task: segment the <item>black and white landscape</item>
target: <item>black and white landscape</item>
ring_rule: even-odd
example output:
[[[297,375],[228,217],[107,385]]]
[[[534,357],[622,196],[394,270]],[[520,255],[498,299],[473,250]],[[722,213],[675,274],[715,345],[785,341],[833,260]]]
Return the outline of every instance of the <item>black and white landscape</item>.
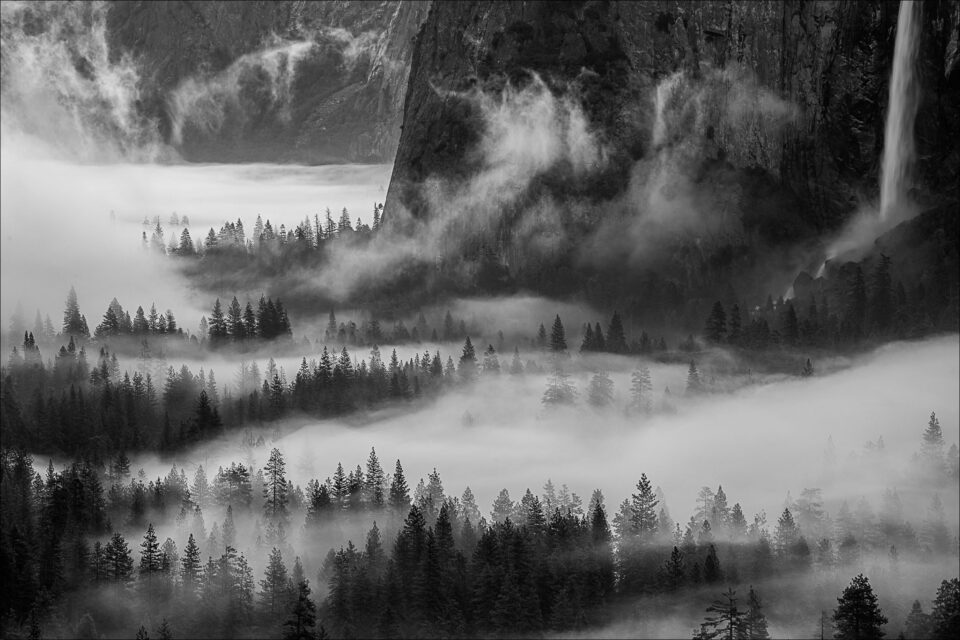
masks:
[[[0,285],[3,349],[0,401],[0,636],[7,638],[893,638],[960,637],[960,218],[960,0],[544,2],[338,0],[329,2],[5,2],[0,5]]]

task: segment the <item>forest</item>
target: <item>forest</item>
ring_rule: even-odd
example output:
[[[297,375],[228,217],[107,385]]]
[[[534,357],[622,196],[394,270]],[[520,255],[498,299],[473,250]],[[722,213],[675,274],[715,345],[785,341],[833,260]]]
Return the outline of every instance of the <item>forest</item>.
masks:
[[[694,638],[942,639],[960,637],[960,219],[957,215],[958,21],[956,2],[424,2],[0,2],[0,212],[0,638],[275,638]]]
[[[909,638],[953,638],[960,623],[960,580],[921,585],[928,597],[913,601],[904,620],[888,620],[868,579],[851,571],[867,561],[884,589],[898,592],[918,579],[911,572],[949,554],[955,563],[957,540],[948,528],[938,493],[933,494],[923,523],[905,521],[899,494],[888,490],[877,514],[866,501],[827,514],[818,489],[807,489],[770,524],[761,512],[748,523],[740,505],[726,496],[722,487],[702,489],[688,523],[676,522],[646,474],[610,518],[601,489],[594,490],[587,505],[575,494],[548,481],[539,497],[529,490],[515,502],[504,488],[484,516],[468,486],[461,497],[448,494],[436,469],[411,491],[400,461],[386,474],[374,448],[365,462],[347,473],[340,463],[331,477],[295,486],[287,477],[284,456],[274,447],[263,467],[254,471],[238,461],[209,475],[201,465],[191,479],[174,465],[163,479],[132,473],[125,453],[115,456],[102,472],[85,460],[57,470],[52,461],[43,475],[23,449],[3,453],[3,558],[6,637],[80,636],[201,637],[500,637],[599,628],[630,602],[688,601],[709,613],[694,627],[695,638],[768,637],[768,615],[786,618],[808,633],[821,623],[839,637],[881,637],[885,623]],[[956,456],[948,462],[937,417],[933,414],[921,436],[913,483],[942,488],[958,479]],[[783,592],[782,581],[812,581],[837,593],[836,608],[825,619],[807,619],[781,599],[808,598]],[[316,573],[309,576],[300,557],[316,556],[316,545],[334,530],[341,535],[372,519],[374,523],[363,536],[325,554]]]
[[[876,508],[864,497],[828,513],[820,488],[806,488],[769,523],[763,510],[750,517],[720,487],[702,487],[687,520],[673,519],[660,490],[642,473],[629,498],[611,507],[597,488],[586,504],[577,494],[548,480],[539,496],[528,488],[517,501],[505,487],[485,513],[468,487],[460,497],[446,492],[436,469],[412,488],[399,461],[386,473],[373,448],[364,464],[293,482],[281,450],[270,446],[290,419],[361,415],[383,406],[414,413],[446,394],[467,393],[482,380],[542,378],[541,401],[548,417],[577,404],[642,422],[729,388],[729,371],[717,368],[715,351],[786,352],[795,380],[817,375],[803,349],[814,350],[815,319],[798,320],[792,306],[778,300],[749,323],[773,341],[754,345],[736,310],[716,302],[699,335],[685,337],[673,348],[643,332],[631,341],[617,312],[607,325],[584,323],[579,348],[570,348],[560,315],[519,340],[510,359],[502,331],[480,350],[449,310],[437,324],[448,353],[415,350],[425,334],[436,345],[439,335],[421,313],[411,332],[399,321],[387,336],[376,320],[339,322],[331,310],[322,339],[296,341],[282,302],[262,298],[257,306],[215,302],[199,333],[184,331],[171,311],[128,314],[114,299],[92,333],[71,289],[59,334],[39,315],[2,370],[3,508],[4,636],[9,637],[81,636],[128,637],[499,637],[603,630],[611,621],[633,620],[633,631],[669,636],[680,623],[697,637],[770,637],[769,626],[808,633],[818,624],[841,637],[876,637],[881,626],[910,638],[954,637],[960,620],[960,583],[921,584],[922,567],[957,557],[958,543],[943,501],[954,499],[960,478],[957,444],[946,441],[935,413],[918,433],[918,451],[897,488],[885,489]],[[186,474],[190,449],[220,439],[237,443],[247,458]],[[240,368],[222,387],[211,370],[172,367],[165,357],[192,353],[228,354]],[[662,361],[687,369],[683,388],[657,396],[649,365]],[[634,364],[626,395],[615,393],[613,379],[590,358],[627,356]],[[784,586],[808,580],[836,593],[836,603],[796,602]],[[864,294],[866,332],[890,330],[876,288]],[[319,348],[317,357],[302,356],[290,376],[270,357],[261,373],[257,354]],[[170,470],[155,477],[132,471],[135,459],[157,454]],[[884,614],[873,588],[897,593],[900,619]],[[666,607],[682,623],[628,613],[640,601],[643,610]],[[410,359],[381,355],[377,340],[414,351]],[[924,503],[924,516],[903,505],[899,491]],[[865,457],[883,454],[882,439],[865,447]],[[352,350],[371,344],[368,356],[357,361]],[[766,317],[779,318],[772,332]]]

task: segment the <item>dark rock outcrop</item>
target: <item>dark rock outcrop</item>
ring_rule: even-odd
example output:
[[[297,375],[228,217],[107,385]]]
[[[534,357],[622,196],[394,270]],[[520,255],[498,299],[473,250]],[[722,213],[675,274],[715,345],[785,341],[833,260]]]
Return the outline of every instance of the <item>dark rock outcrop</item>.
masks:
[[[813,235],[842,225],[860,201],[876,197],[898,4],[877,0],[862,2],[694,2],[671,0],[648,2],[479,2],[435,3],[419,32],[412,62],[401,137],[387,201],[387,212],[402,206],[418,217],[427,215],[417,188],[429,176],[458,180],[475,170],[475,149],[482,128],[476,108],[448,90],[462,91],[477,87],[490,94],[500,91],[506,82],[525,82],[531,71],[542,76],[557,94],[574,88],[593,129],[612,145],[614,156],[605,182],[608,192],[626,189],[629,163],[654,154],[655,95],[657,86],[677,71],[701,98],[701,110],[686,133],[695,138],[701,156],[735,170],[762,174],[795,209],[797,232]],[[917,119],[917,197],[928,204],[956,200],[960,160],[960,79],[957,50],[960,4],[956,0],[924,1],[921,80],[924,98]],[[735,114],[716,105],[730,105],[731,87],[740,87],[751,100],[750,111]]]

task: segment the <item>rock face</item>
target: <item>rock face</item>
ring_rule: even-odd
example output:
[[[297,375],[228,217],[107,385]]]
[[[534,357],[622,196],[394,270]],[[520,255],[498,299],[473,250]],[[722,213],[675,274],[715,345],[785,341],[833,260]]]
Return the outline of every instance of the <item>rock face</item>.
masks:
[[[661,148],[683,144],[690,150],[690,167],[700,181],[710,165],[735,174],[744,193],[738,212],[742,221],[763,201],[777,200],[792,213],[776,223],[790,239],[838,228],[862,201],[876,199],[891,60],[894,47],[898,4],[878,0],[859,2],[693,2],[670,0],[643,2],[534,2],[480,2],[434,3],[419,32],[413,54],[401,136],[387,201],[387,214],[405,207],[416,219],[429,215],[418,186],[429,177],[461,181],[478,169],[477,150],[484,124],[476,103],[462,98],[470,90],[500,96],[506,83],[524,84],[536,72],[556,95],[572,95],[582,106],[590,129],[606,144],[611,157],[600,177],[592,176],[594,200],[628,190],[631,164],[655,157]],[[960,77],[957,48],[960,6],[957,0],[925,0],[923,10],[920,75],[924,96],[917,119],[916,197],[926,205],[956,201],[960,159]],[[585,195],[575,181],[565,180],[560,195]],[[751,185],[762,184],[763,198],[749,199]]]
[[[186,2],[116,2],[108,5],[107,34],[113,55],[131,54],[138,61],[144,90],[141,107],[147,116],[158,120],[162,135],[189,161],[391,162],[397,145],[413,37],[426,14],[428,3],[414,1],[348,2]]]

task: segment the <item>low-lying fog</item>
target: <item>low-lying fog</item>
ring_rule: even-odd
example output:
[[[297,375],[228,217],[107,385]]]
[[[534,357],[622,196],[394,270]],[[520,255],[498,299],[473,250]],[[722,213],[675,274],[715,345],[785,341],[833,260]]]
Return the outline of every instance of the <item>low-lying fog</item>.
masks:
[[[850,367],[822,377],[783,379],[745,387],[733,393],[692,399],[683,398],[686,366],[648,363],[653,380],[656,405],[669,385],[677,411],[645,418],[623,414],[629,391],[629,372],[637,360],[612,356],[603,366],[612,371],[619,408],[599,413],[585,404],[587,375],[572,376],[581,395],[576,409],[545,412],[540,401],[547,382],[544,375],[482,377],[474,390],[447,392],[430,405],[410,413],[394,408],[351,420],[291,421],[264,434],[268,446],[254,451],[254,461],[262,466],[272,445],[284,452],[291,480],[303,486],[309,478],[331,476],[339,461],[347,470],[364,463],[373,446],[389,472],[399,457],[412,487],[436,467],[448,494],[459,496],[468,485],[488,518],[491,504],[502,487],[517,501],[528,487],[538,495],[547,479],[566,484],[587,502],[594,488],[602,489],[611,515],[644,473],[663,490],[673,518],[684,523],[692,512],[699,487],[722,485],[731,503],[740,502],[748,519],[765,509],[772,529],[790,491],[795,498],[805,488],[822,487],[826,508],[834,513],[843,499],[854,501],[863,495],[876,506],[884,490],[900,486],[932,410],[937,413],[948,446],[958,441],[960,417],[957,335],[920,342],[891,344],[856,360]],[[220,464],[249,459],[237,433],[176,458],[188,466],[202,464],[211,476]],[[930,497],[903,495],[906,518],[923,519]],[[169,462],[135,459],[133,469],[142,464],[150,477],[167,474]],[[867,455],[865,444],[883,438],[885,452]],[[835,448],[833,468],[825,468],[825,451],[831,438]],[[949,522],[957,522],[957,506],[945,500]],[[235,371],[217,371],[219,384],[229,384]],[[293,362],[283,361],[289,380],[294,376]],[[412,357],[413,350],[398,349],[400,357]]]
[[[201,313],[209,313],[210,300],[192,295],[187,284],[176,273],[173,262],[141,250],[141,232],[153,233],[141,222],[159,216],[167,244],[173,233],[178,241],[184,226],[169,224],[171,213],[187,217],[193,241],[203,240],[209,229],[240,218],[251,230],[258,214],[278,228],[283,223],[289,228],[330,208],[336,218],[345,206],[354,221],[359,217],[370,224],[374,203],[384,201],[391,165],[280,166],[276,165],[106,164],[76,164],[29,153],[4,139],[0,152],[3,168],[0,178],[2,229],[0,313],[6,323],[20,301],[30,322],[38,308],[58,325],[69,286],[74,285],[92,331],[114,296],[131,311],[156,301],[158,309],[172,309],[188,329],[194,330]]]

